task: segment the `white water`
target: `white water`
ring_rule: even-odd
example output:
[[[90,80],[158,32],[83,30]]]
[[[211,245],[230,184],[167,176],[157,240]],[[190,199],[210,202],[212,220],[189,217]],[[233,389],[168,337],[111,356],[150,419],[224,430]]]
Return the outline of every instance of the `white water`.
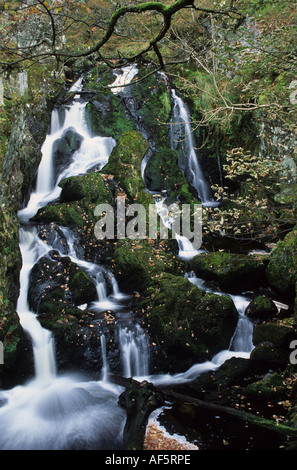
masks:
[[[51,132],[47,135],[41,150],[42,156],[37,175],[36,188],[32,193],[26,207],[18,213],[21,222],[26,222],[37,213],[38,209],[59,198],[61,191],[59,184],[63,179],[71,176],[75,176],[87,173],[94,165],[98,165],[100,170],[108,161],[109,156],[116,143],[114,139],[109,137],[92,136],[86,124],[85,113],[86,102],[81,102],[77,94],[71,106],[65,108],[65,115],[63,124],[58,110],[54,109],[52,114],[51,125]],[[70,129],[74,129],[76,133],[82,137],[82,142],[79,149],[73,153],[71,163],[58,177],[57,181],[55,181],[54,174],[54,159],[53,145],[57,140],[62,138],[63,134]],[[82,78],[75,84],[74,84],[70,91],[80,91],[82,88]]]
[[[52,249],[39,239],[34,228],[26,225],[20,230],[20,245],[23,262],[20,279],[20,295],[18,300],[17,309],[22,326],[31,338],[34,353],[35,377],[26,384],[7,391],[0,392],[0,399],[6,403],[0,408],[0,426],[5,432],[0,433],[0,449],[28,449],[109,448],[113,449],[120,445],[126,415],[117,405],[118,396],[122,389],[109,383],[107,379],[109,368],[106,352],[106,337],[101,335],[100,346],[103,364],[101,380],[86,382],[77,376],[59,375],[56,369],[54,340],[51,332],[42,328],[34,312],[30,311],[28,304],[28,287],[30,271],[38,258]],[[36,189],[32,194],[27,207],[19,213],[21,221],[25,222],[36,213],[39,208],[56,199],[60,193],[58,182],[65,177],[84,173],[95,164],[105,164],[115,143],[112,139],[104,139],[100,137],[91,137],[85,124],[84,113],[85,105],[76,97],[72,106],[66,109],[64,121],[56,110],[53,111],[51,130],[45,141],[42,151],[42,158],[38,172]],[[133,328],[123,325],[118,327],[119,346],[121,351],[123,364],[123,375],[127,377],[132,376],[139,380],[145,378],[154,383],[163,383],[170,384],[186,382],[195,378],[203,372],[216,369],[228,358],[234,355],[248,357],[249,351],[241,351],[250,336],[243,331],[244,321],[236,330],[229,350],[221,352],[210,361],[193,365],[188,371],[172,375],[167,374],[149,375],[148,341],[144,331],[136,324]],[[92,307],[97,313],[108,308],[114,312],[121,312],[128,297],[120,292],[114,275],[105,272],[98,266],[80,259],[76,255],[74,240],[70,230],[62,227],[68,243],[68,256],[91,276],[96,286],[99,300],[92,303]],[[68,127],[72,127],[84,138],[81,147],[74,155],[69,167],[59,175],[58,181],[54,182],[53,172],[52,149],[54,143]],[[107,297],[106,282],[106,274],[110,276],[112,287],[112,295]],[[179,240],[182,253],[186,251],[185,240]],[[72,90],[79,91],[82,83],[78,82]],[[113,86],[113,92],[119,92],[117,80]],[[189,250],[188,257],[193,256],[195,252]]]
[[[34,356],[35,377],[26,384],[7,391],[0,391],[0,400],[5,403],[0,409],[0,427],[6,431],[0,434],[0,449],[68,449],[116,448],[121,445],[125,413],[117,405],[118,396],[122,389],[106,382],[107,366],[103,338],[101,342],[103,366],[102,373],[103,380],[86,382],[75,376],[57,376],[53,335],[41,326],[35,313],[30,311],[28,303],[28,291],[30,271],[38,259],[52,248],[40,240],[34,227],[27,225],[28,220],[42,207],[59,196],[60,188],[56,185],[65,177],[84,173],[95,164],[103,165],[107,162],[111,150],[115,144],[115,140],[98,137],[92,138],[85,125],[84,114],[85,104],[78,101],[77,96],[73,104],[66,111],[64,123],[62,123],[58,111],[54,110],[52,117],[51,131],[47,137],[42,149],[42,158],[38,171],[36,189],[32,194],[27,207],[19,212],[20,221],[26,223],[20,230],[20,246],[23,263],[20,275],[20,292],[17,304],[17,310],[23,330],[31,337]],[[60,175],[56,184],[53,175],[53,144],[70,126],[83,136],[82,146],[74,155],[69,167]],[[75,255],[74,240],[69,237],[69,250],[75,262],[79,262],[89,273],[94,274],[96,266],[77,259]],[[81,84],[79,80],[72,90],[80,90]]]
[[[125,327],[119,329],[119,341],[121,350],[123,365],[123,373],[124,377],[140,377],[148,375],[148,343],[146,334],[140,326],[136,325],[134,329]]]
[[[211,190],[201,168],[193,140],[193,131],[191,125],[191,118],[188,110],[185,104],[181,98],[177,96],[175,90],[172,90],[172,97],[174,105],[173,112],[173,121],[171,125],[171,144],[173,148],[176,148],[179,142],[183,142],[183,152],[186,154],[187,164],[189,172],[189,181],[196,190],[201,201],[204,206],[213,206],[217,205],[213,198]]]
[[[137,66],[136,68],[134,64],[129,66],[124,67],[120,70],[115,72],[116,74],[116,78],[115,80],[110,86],[111,91],[115,94],[118,94],[122,92],[125,92],[125,86],[130,84],[138,72]]]

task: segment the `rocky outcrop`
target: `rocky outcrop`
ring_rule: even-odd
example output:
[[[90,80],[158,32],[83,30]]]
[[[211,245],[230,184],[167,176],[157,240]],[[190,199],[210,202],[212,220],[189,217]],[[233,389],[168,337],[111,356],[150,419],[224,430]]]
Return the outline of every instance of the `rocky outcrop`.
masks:
[[[238,318],[238,314],[233,301],[230,297],[207,293],[191,283],[184,277],[163,273],[155,278],[153,286],[145,294],[141,306],[143,310],[144,320],[152,336],[165,356],[170,356],[177,367],[177,363],[189,360],[200,362],[210,359],[215,354],[224,349],[228,349],[231,338],[235,330]]]

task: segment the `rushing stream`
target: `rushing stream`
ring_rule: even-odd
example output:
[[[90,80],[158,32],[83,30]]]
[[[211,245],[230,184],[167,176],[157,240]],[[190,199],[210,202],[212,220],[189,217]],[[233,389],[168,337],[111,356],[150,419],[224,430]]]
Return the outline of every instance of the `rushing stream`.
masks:
[[[61,180],[69,176],[85,174],[96,165],[100,169],[105,165],[116,142],[111,138],[91,136],[85,121],[85,103],[77,93],[70,107],[53,110],[51,128],[42,148],[42,158],[38,171],[36,189],[31,195],[26,207],[18,213],[22,225],[20,231],[20,246],[23,263],[20,275],[20,291],[17,307],[21,325],[31,339],[34,355],[35,377],[24,385],[0,392],[0,426],[5,432],[0,433],[0,449],[116,449],[121,447],[123,429],[125,422],[125,412],[117,404],[119,394],[123,389],[108,382],[107,377],[109,366],[106,354],[106,337],[102,334],[98,351],[102,358],[102,375],[99,381],[87,381],[78,375],[57,374],[54,339],[52,333],[41,326],[35,313],[31,311],[28,302],[29,275],[35,263],[52,249],[39,238],[35,227],[28,221],[40,208],[59,198],[61,189],[58,185]],[[243,314],[249,299],[241,296],[232,296],[239,314],[238,324],[228,350],[218,354],[210,361],[194,365],[186,372],[173,375],[165,374],[151,374],[149,368],[148,337],[140,326],[132,323],[127,319],[118,325],[118,335],[123,367],[123,376],[144,379],[156,384],[184,383],[193,379],[203,372],[216,369],[228,358],[233,356],[248,357],[253,347],[251,340],[252,334],[251,324]],[[74,237],[70,229],[61,227],[67,241],[67,250],[58,254],[70,258],[90,276],[96,286],[98,299],[91,304],[92,311],[100,312],[109,308],[119,312],[125,309],[129,296],[122,294],[112,273],[107,273],[112,285],[112,294],[107,294],[105,271],[103,267],[80,259],[75,249]],[[182,101],[173,90],[175,123],[185,123],[186,146],[192,183],[205,205],[214,204],[210,191],[199,165],[192,143],[188,112]],[[83,137],[80,147],[73,155],[73,160],[56,175],[52,157],[54,144],[70,127]],[[111,88],[114,93],[121,93],[125,78],[130,81],[138,70],[133,68],[126,70],[127,74],[119,74]],[[189,259],[198,253],[187,239],[179,238],[180,256]],[[188,272],[189,281],[204,289],[204,282]],[[159,213],[166,212],[166,199],[156,199]],[[79,91],[82,86],[81,78],[70,91]]]

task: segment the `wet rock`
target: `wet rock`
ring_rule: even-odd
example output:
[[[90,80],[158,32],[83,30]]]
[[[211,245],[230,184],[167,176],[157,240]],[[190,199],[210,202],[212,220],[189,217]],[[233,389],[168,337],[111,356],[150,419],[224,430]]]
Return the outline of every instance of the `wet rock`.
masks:
[[[149,288],[144,299],[141,304],[145,317],[145,322],[151,335],[156,338],[158,343],[167,356],[171,356],[177,362],[181,358],[193,358],[198,361],[203,361],[211,358],[215,354],[224,349],[228,349],[231,338],[234,333],[238,318],[237,311],[231,297],[206,293],[191,283],[185,278],[166,273],[159,276],[155,281],[153,287]]]
[[[221,289],[227,292],[242,292],[242,290],[246,290],[265,285],[266,281],[265,276],[265,270],[266,264],[265,257],[255,257],[236,253],[216,252],[204,253],[196,256],[193,260],[193,268],[197,276],[209,281],[216,281]]]
[[[271,319],[279,312],[274,302],[269,298],[263,295],[264,296],[258,296],[251,301],[247,308],[245,313],[249,318],[249,319],[253,321],[262,320],[262,321]]]
[[[81,304],[95,300],[97,295],[95,285],[86,273],[85,273],[74,263],[67,257],[62,257],[56,252],[51,252],[51,257],[47,256],[42,257],[34,266],[31,272],[30,277],[28,296],[30,307],[38,314],[43,315],[52,311],[55,312],[57,303],[61,305],[61,309],[65,307],[77,306]]]
[[[69,128],[64,131],[61,138],[56,140],[53,145],[53,156],[54,166],[54,174],[55,180],[60,173],[68,166],[72,159],[73,154],[79,149],[83,138],[82,136],[78,134],[74,128]]]
[[[255,325],[253,331],[253,343],[255,347],[251,353],[251,361],[266,363],[286,365],[289,361],[289,356],[291,351],[290,346],[290,342],[295,339],[295,335],[293,327],[277,323],[278,322],[270,322],[268,323]]]

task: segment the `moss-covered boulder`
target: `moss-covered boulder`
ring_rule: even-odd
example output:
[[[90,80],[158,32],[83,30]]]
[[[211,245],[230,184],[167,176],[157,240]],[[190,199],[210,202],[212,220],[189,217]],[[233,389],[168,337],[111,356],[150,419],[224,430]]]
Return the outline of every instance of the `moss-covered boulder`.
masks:
[[[272,251],[270,257],[266,272],[267,279],[270,285],[278,292],[284,295],[288,295],[292,298],[295,294],[295,287],[297,279],[297,229],[287,234],[284,240],[278,242]]]
[[[130,131],[122,135],[118,143],[114,148],[109,158],[107,165],[102,168],[101,172],[105,174],[112,174],[130,200],[142,204],[154,203],[153,199],[146,190],[142,177],[141,170],[142,161],[146,154],[149,148],[149,142],[137,131]]]
[[[84,303],[96,300],[97,296],[96,288],[93,282],[86,273],[67,257],[62,257],[56,252],[51,252],[51,257],[47,256],[42,257],[33,267],[30,276],[28,296],[29,303],[32,310],[40,315],[51,313],[55,313],[57,310],[56,304],[60,304],[62,308],[78,306]]]
[[[103,203],[111,204],[113,201],[113,185],[111,180],[105,180],[103,176],[98,172],[94,172],[85,175],[70,177],[60,182],[62,189],[60,201],[56,203],[50,204],[38,210],[37,214],[31,220],[38,223],[49,224],[53,222],[60,225],[73,228],[78,228],[90,234],[94,231],[94,226],[97,219],[94,213],[96,205]]]
[[[175,274],[183,272],[183,263],[176,257],[167,252],[167,242],[161,242],[158,246],[146,239],[142,240],[134,240],[126,239],[124,240],[119,240],[115,247],[111,267],[118,280],[120,286],[123,290],[130,291],[144,292],[148,287],[153,285],[155,279],[165,272]]]
[[[78,227],[82,230],[87,230],[90,225],[94,225],[95,220],[94,211],[97,204],[84,200],[71,203],[62,203],[52,204],[38,210],[37,214],[31,220],[35,222],[45,224],[49,224],[53,222],[63,226],[74,228]]]
[[[274,372],[265,375],[262,379],[247,385],[245,389],[245,393],[248,398],[255,400],[269,402],[273,402],[277,401],[282,400],[286,392],[286,386],[284,381],[282,377],[278,373]]]
[[[207,293],[191,283],[186,278],[165,273],[159,276],[152,287],[148,289],[145,299],[141,304],[146,316],[145,321],[150,332],[166,355],[170,356],[176,360],[191,358],[195,360],[202,361],[209,359],[215,354],[224,349],[228,349],[231,337],[234,333],[238,318],[237,311],[231,297]]]
[[[145,170],[145,179],[150,190],[155,191],[167,190],[175,188],[176,185],[180,185],[186,182],[185,178],[178,168],[178,151],[166,148],[162,148],[159,152],[154,153],[147,163]]]
[[[253,299],[247,307],[245,314],[253,321],[262,320],[262,321],[271,319],[279,312],[274,302],[269,298],[263,295],[257,297]]]
[[[266,262],[264,258],[235,253],[219,252],[213,252],[197,255],[193,260],[193,268],[197,276],[207,280],[217,282],[220,288],[229,292],[240,292],[240,291],[266,284],[265,273]]]
[[[52,151],[53,153],[54,170],[54,174],[55,180],[59,174],[68,166],[71,161],[73,154],[79,149],[84,137],[78,134],[74,128],[70,127],[64,131],[61,137],[54,142]]]
[[[290,348],[290,343],[295,337],[294,329],[292,326],[281,324],[277,322],[270,322],[268,323],[255,325],[253,331],[253,338],[252,340],[255,347],[251,353],[250,357],[252,361],[262,362],[263,363],[282,364],[286,364],[289,362]]]
[[[87,199],[89,201],[96,202],[97,204],[102,203],[112,203],[112,197],[110,189],[108,188],[104,179],[102,175],[98,172],[93,172],[85,175],[75,176],[70,177],[63,180],[58,184],[62,189],[60,197],[60,201],[67,202],[79,201],[83,199]]]
[[[105,91],[103,92],[97,92],[96,96],[86,105],[86,121],[93,135],[97,135],[109,137],[113,137],[116,141],[120,138],[122,134],[128,131],[136,130],[135,124],[127,112],[120,97],[116,96],[111,92]]]

